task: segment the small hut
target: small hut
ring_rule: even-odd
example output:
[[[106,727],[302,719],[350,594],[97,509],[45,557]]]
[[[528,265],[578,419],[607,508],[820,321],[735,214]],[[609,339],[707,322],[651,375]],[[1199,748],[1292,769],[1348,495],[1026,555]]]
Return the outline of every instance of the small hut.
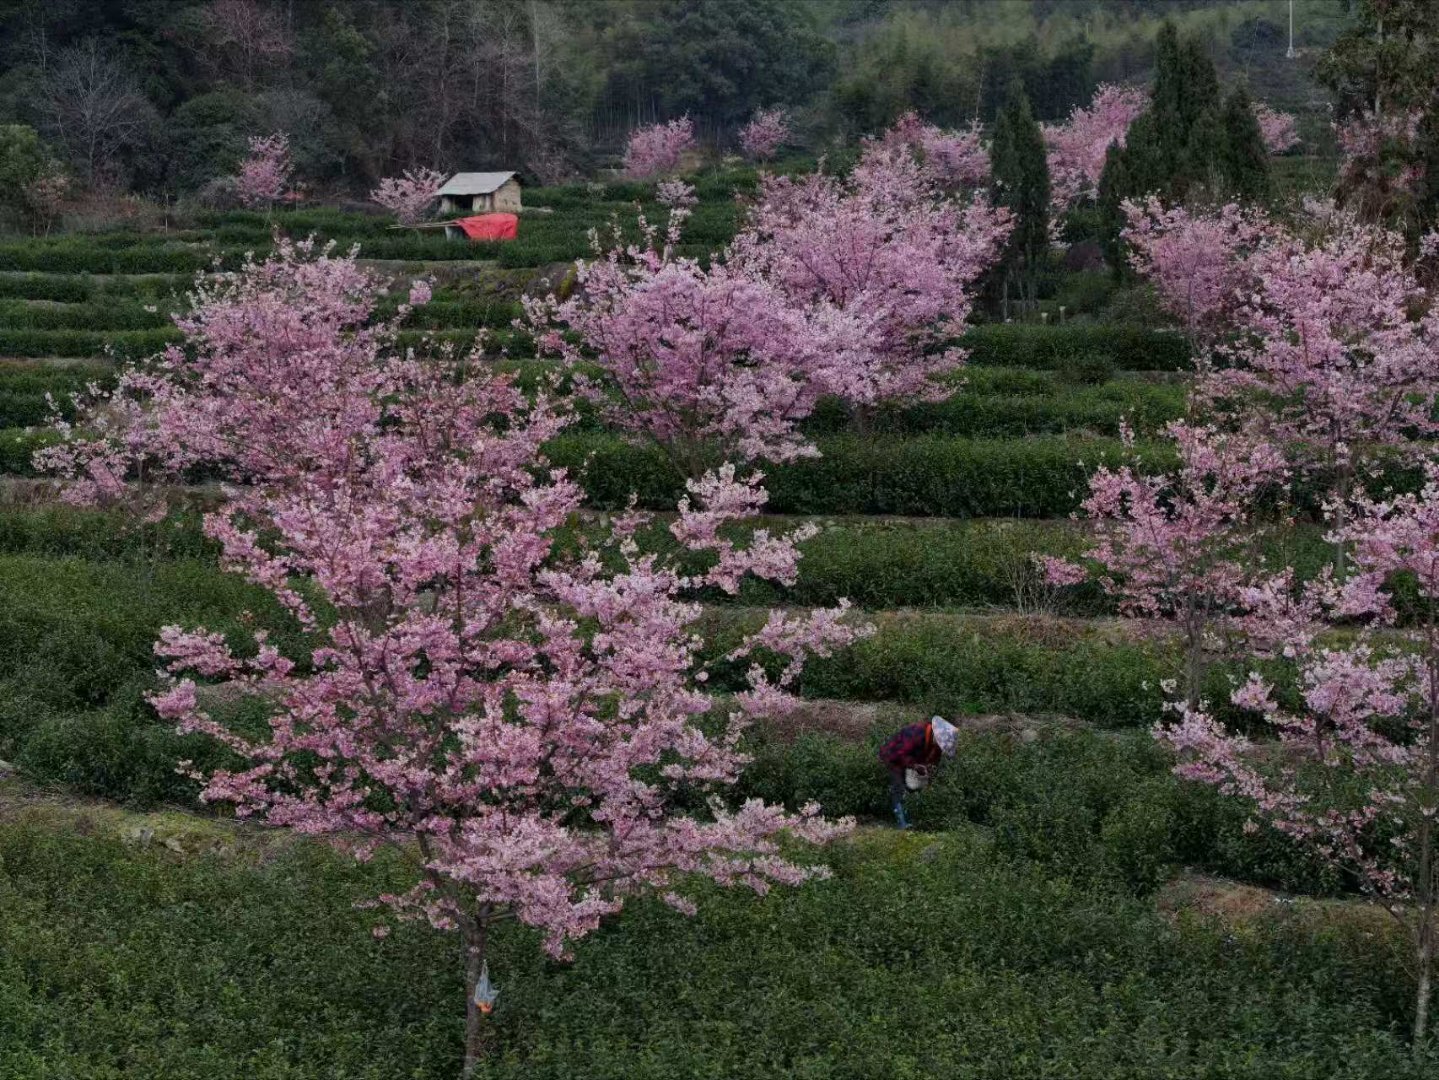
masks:
[[[521,210],[521,188],[516,172],[464,172],[455,174],[439,190],[440,208],[441,213],[478,213],[501,212],[516,213]]]

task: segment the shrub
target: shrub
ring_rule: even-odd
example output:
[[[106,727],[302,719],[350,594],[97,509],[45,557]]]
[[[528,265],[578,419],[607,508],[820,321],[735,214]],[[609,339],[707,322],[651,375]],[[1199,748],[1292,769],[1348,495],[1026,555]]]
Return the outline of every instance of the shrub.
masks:
[[[600,933],[578,964],[555,964],[538,958],[528,930],[508,922],[496,933],[490,967],[503,987],[485,1077],[653,1080],[724,1076],[831,1077],[977,1075],[1075,1076],[1378,1076],[1418,1080],[1439,1066],[1432,1048],[1413,1052],[1392,1033],[1399,1011],[1386,988],[1403,982],[1403,959],[1389,943],[1276,920],[1237,936],[1194,920],[1173,926],[1144,901],[1084,887],[993,856],[976,836],[867,837],[833,851],[834,881],[761,900],[715,889],[694,918],[640,902]],[[420,925],[401,924],[385,942],[370,938],[371,913],[355,910],[354,899],[395,887],[400,870],[387,856],[357,868],[318,844],[266,844],[217,826],[150,819],[156,837],[115,837],[104,823],[85,832],[53,811],[0,825],[0,1000],[10,1001],[18,1037],[0,1042],[0,1073],[32,1073],[38,1046],[50,1072],[78,1076],[149,1074],[222,1080],[293,1075],[451,1077],[459,1071],[450,1006],[464,991],[450,941]]]
[[[152,329],[105,331],[83,330],[46,330],[0,329],[0,355],[23,357],[95,357],[111,354],[117,360],[141,359],[158,353],[166,346],[181,339],[180,332],[173,327]]]
[[[1072,324],[1057,326],[1026,324],[991,324],[971,328],[960,342],[970,350],[970,363],[1051,369],[1061,369],[1074,365],[1083,358],[1105,357],[1114,369],[1138,371],[1175,371],[1188,369],[1191,364],[1189,344],[1182,335],[1168,331],[1148,330],[1129,326],[1098,324]]]
[[[822,458],[771,468],[767,473],[771,510],[778,513],[823,514],[885,514],[964,517],[985,516],[1051,517],[1069,514],[1077,505],[1091,469],[1101,461],[1117,462],[1126,455],[1118,441],[1099,439],[1036,438],[1022,441],[949,438],[941,436],[893,437],[837,436],[818,440]],[[583,482],[595,507],[621,509],[635,493],[642,506],[656,509],[672,505],[684,489],[677,470],[659,450],[604,435],[569,434],[553,441],[550,454],[555,464],[585,471]],[[1168,447],[1140,443],[1137,457],[1143,469],[1163,469],[1171,463]]]
[[[144,303],[71,303],[60,306],[33,305],[22,300],[0,300],[0,325],[9,330],[48,330],[52,329],[119,330],[152,329],[170,326],[169,312],[160,310],[148,311]]]
[[[19,275],[0,275],[0,297],[22,299],[67,302],[81,302],[90,298],[93,292],[93,285],[89,279],[82,277],[33,274]]]

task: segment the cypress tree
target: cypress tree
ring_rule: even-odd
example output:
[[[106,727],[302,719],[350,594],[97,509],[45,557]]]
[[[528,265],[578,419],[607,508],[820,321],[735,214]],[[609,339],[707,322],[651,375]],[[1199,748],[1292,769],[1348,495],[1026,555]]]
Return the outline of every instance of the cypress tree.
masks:
[[[1215,192],[1221,188],[1224,174],[1225,132],[1222,115],[1212,107],[1199,113],[1189,131],[1184,163],[1165,193],[1178,202],[1197,190]]]
[[[1116,280],[1123,279],[1126,271],[1126,253],[1122,233],[1126,220],[1121,203],[1135,193],[1134,178],[1130,168],[1130,153],[1113,142],[1107,150],[1105,162],[1098,185],[1097,198],[1100,239],[1104,256]],[[1133,125],[1128,142],[1132,144]]]
[[[1050,181],[1043,137],[1021,82],[1017,78],[1009,84],[1005,103],[997,119],[991,152],[993,202],[1009,209],[1014,221],[1004,260],[1004,308],[1007,316],[1011,283],[1015,286],[1022,305],[1033,309],[1037,304],[1039,272],[1049,248]]]
[[[1225,100],[1223,115],[1223,144],[1220,159],[1220,172],[1224,188],[1231,197],[1242,199],[1256,199],[1266,196],[1270,190],[1268,152],[1246,87],[1241,82]]]
[[[1416,134],[1416,155],[1422,167],[1422,173],[1416,194],[1416,229],[1410,231],[1414,235],[1439,229],[1439,94],[1436,94],[1429,109],[1425,111]]]

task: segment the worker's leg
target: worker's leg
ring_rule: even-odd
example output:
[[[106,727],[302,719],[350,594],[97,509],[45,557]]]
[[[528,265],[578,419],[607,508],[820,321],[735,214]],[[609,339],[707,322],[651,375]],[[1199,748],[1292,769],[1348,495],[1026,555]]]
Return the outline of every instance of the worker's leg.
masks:
[[[892,809],[896,818],[897,824],[900,829],[908,829],[909,825],[902,801],[907,791],[904,780],[904,769],[891,768],[889,792]]]

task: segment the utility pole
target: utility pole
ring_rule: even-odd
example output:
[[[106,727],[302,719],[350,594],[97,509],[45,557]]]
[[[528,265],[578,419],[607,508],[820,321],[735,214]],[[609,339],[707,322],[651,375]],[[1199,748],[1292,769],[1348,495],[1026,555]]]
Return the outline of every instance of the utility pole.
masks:
[[[1286,58],[1292,60],[1296,58],[1296,51],[1294,45],[1294,0],[1289,0],[1289,43]]]

